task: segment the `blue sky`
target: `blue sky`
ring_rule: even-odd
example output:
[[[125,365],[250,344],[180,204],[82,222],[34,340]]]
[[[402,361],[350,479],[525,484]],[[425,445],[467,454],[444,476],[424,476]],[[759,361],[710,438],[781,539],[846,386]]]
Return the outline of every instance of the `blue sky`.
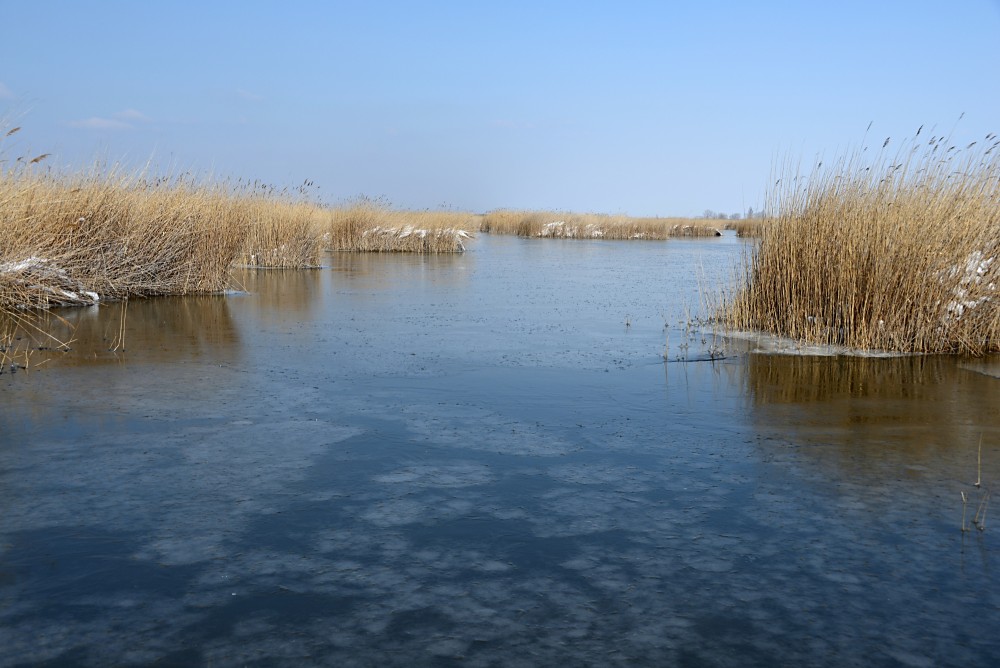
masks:
[[[838,155],[859,145],[871,121],[870,137],[905,139],[923,125],[972,141],[1000,128],[1000,2],[688,2],[297,2],[0,2],[0,118],[24,128],[0,146],[0,159],[51,151],[50,167],[73,170],[100,161],[151,166],[155,172],[191,171],[220,178],[260,180],[283,187],[313,179],[324,202],[337,202],[364,194],[407,208],[546,208],[653,215],[699,215],[706,209],[733,212],[760,205],[776,159]]]

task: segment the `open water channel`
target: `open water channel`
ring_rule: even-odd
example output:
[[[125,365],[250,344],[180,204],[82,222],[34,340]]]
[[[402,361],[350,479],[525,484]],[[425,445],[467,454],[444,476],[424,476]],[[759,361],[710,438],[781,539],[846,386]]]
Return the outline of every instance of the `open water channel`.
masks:
[[[462,256],[330,255],[324,270],[243,272],[236,277],[245,290],[224,296],[147,300],[121,304],[59,312],[73,327],[71,352],[34,351],[29,369],[0,375],[0,665],[413,666],[1000,666],[1000,507],[988,512],[985,532],[971,524],[985,493],[1000,483],[1000,374],[996,361],[765,354],[753,342],[727,343],[686,325],[737,263],[744,243],[729,235],[719,239],[642,242],[529,240],[482,235]],[[961,492],[968,498],[965,533]]]

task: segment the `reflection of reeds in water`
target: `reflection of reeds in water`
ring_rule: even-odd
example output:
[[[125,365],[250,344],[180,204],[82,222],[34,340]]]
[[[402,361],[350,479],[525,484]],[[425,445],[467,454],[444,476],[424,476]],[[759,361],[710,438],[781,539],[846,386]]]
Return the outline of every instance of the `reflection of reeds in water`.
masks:
[[[16,323],[12,321],[5,324],[0,323],[0,375],[17,373],[20,369],[31,369],[31,356],[36,350],[29,342],[24,342],[24,338],[19,331]]]
[[[986,521],[991,492],[983,486],[982,475],[982,437],[981,435],[978,447],[977,454],[977,477],[976,482],[972,484],[976,489],[976,512],[972,520],[972,526],[981,531],[985,531],[986,527]],[[965,490],[960,492],[963,506],[962,511],[962,519],[961,530],[964,532],[970,530],[966,523],[968,502],[969,498]]]
[[[323,288],[321,271],[273,270],[262,271],[249,269],[234,270],[234,279],[244,289],[252,295],[252,302],[257,311],[257,316],[264,319],[272,318],[285,321],[304,320],[321,305],[320,293]],[[245,297],[234,297],[241,300]]]
[[[33,320],[0,318],[0,330],[6,330],[21,355],[30,350],[30,365],[90,365],[125,359],[125,341],[129,350],[138,350],[143,360],[163,362],[211,357],[214,361],[231,359],[240,346],[240,337],[229,312],[228,297],[209,295],[117,302],[98,306],[41,313]]]
[[[921,457],[933,451],[953,451],[975,441],[983,430],[1000,432],[1000,426],[991,393],[995,390],[996,379],[958,369],[952,357],[914,356],[887,358],[829,357],[750,354],[742,366],[743,382],[754,422],[762,431],[778,430],[835,446],[854,458],[877,457],[881,447],[891,444],[894,450]]]
[[[868,397],[888,400],[905,399],[921,400],[936,394],[935,385],[954,366],[936,357],[910,356],[882,358],[844,356],[822,357],[793,355],[750,354],[746,357],[745,372],[746,389],[755,405],[824,403],[833,400],[852,397]]]
[[[584,214],[564,212],[521,210],[496,210],[483,215],[480,225],[480,231],[493,234],[506,234],[528,237],[576,239],[651,240],[659,240],[676,237],[712,237],[720,235],[721,221],[701,219],[675,218],[645,218],[606,214]]]
[[[389,256],[381,254],[343,252],[331,254],[331,270],[330,277],[334,290],[341,290],[346,286],[358,291],[404,291],[416,286],[427,284],[455,287],[465,284],[468,280],[468,272],[454,270],[456,263],[466,265],[474,259],[467,254],[425,254],[405,256]]]

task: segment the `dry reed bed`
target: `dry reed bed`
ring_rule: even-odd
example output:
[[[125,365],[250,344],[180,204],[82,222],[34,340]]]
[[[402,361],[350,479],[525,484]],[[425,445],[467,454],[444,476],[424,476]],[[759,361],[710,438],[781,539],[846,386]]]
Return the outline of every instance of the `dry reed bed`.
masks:
[[[738,237],[746,238],[747,237],[758,237],[762,234],[764,226],[767,226],[767,219],[761,219],[756,218],[752,219],[747,219],[732,221],[725,221],[723,225],[723,229],[735,231]]]
[[[622,215],[594,214],[521,210],[496,210],[483,215],[479,231],[495,234],[507,234],[529,237],[579,239],[654,240],[676,237],[720,236],[718,221],[699,219],[673,218],[639,218]]]
[[[788,169],[772,194],[770,210],[778,213],[762,229],[759,245],[745,258],[740,289],[723,297],[719,318],[731,328],[768,332],[809,343],[841,345],[859,349],[917,353],[955,353],[977,355],[1000,351],[1000,261],[1000,175],[995,150],[999,143],[993,134],[962,148],[941,137],[920,138],[920,130],[912,141],[893,156],[884,151],[869,161],[861,150],[824,169],[821,164],[806,178]]]
[[[331,211],[329,249],[337,251],[443,253],[464,252],[465,245],[479,225],[478,217],[472,214],[446,211],[404,211],[394,210],[377,203],[364,200],[358,203]]]
[[[229,270],[252,226],[254,203],[185,184],[156,184],[115,176],[87,176],[70,179],[23,172],[15,175],[3,174],[0,183],[0,307],[40,307],[97,302],[98,297],[111,298],[218,291],[225,287]]]
[[[95,303],[102,299],[219,292],[227,286],[233,264],[290,267],[317,266],[330,214],[317,207],[226,185],[203,185],[191,180],[159,178],[154,180],[112,172],[59,177],[35,165],[42,157],[31,161],[19,160],[0,176],[0,312]]]
[[[113,170],[63,176],[44,170],[40,163],[48,156],[42,156],[0,162],[10,166],[0,170],[0,314],[56,306],[95,304],[102,299],[219,292],[228,286],[232,266],[291,268],[316,267],[327,248],[367,251],[460,252],[478,225],[478,216],[448,212],[402,212],[365,204],[334,211],[258,184],[204,184],[188,177],[154,179]],[[4,139],[20,130],[15,127],[0,138],[0,150]]]
[[[328,239],[331,217],[329,210],[310,203],[255,198],[253,202],[253,217],[236,263],[248,267],[275,268],[313,268],[318,267]]]

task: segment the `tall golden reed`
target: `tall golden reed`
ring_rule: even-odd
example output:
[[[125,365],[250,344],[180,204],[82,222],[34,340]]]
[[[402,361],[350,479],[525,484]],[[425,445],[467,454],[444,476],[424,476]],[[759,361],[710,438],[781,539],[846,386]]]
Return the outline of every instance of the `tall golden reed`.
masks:
[[[329,210],[308,202],[300,202],[264,197],[254,197],[243,202],[251,209],[251,221],[236,263],[248,267],[283,268],[311,268],[320,266],[330,225],[331,215]]]
[[[106,298],[218,291],[225,287],[227,275],[251,224],[252,211],[248,204],[228,195],[183,183],[162,185],[116,174],[61,178],[45,173],[0,174],[0,217],[5,222],[0,229],[0,305],[37,307],[93,301],[96,295]]]
[[[864,148],[827,166],[819,164],[806,176],[786,166],[771,195],[768,209],[775,217],[762,227],[759,245],[745,258],[739,290],[724,296],[719,318],[731,328],[767,332],[817,344],[832,344],[861,349],[917,353],[955,353],[978,355],[1000,351],[1000,168],[996,159],[999,142],[994,134],[959,148],[943,137],[922,137],[918,134],[895,154],[884,149],[869,160]]]
[[[218,292],[228,286],[231,267],[236,263],[269,266],[316,266],[330,216],[315,206],[296,202],[285,194],[257,190],[256,185],[204,184],[189,176],[151,178],[143,173],[126,173],[118,168],[95,168],[88,172],[66,175],[45,169],[45,155],[9,159],[2,142],[20,129],[11,128],[0,139],[0,235],[0,313],[62,305],[91,304],[99,300],[143,296]]]

